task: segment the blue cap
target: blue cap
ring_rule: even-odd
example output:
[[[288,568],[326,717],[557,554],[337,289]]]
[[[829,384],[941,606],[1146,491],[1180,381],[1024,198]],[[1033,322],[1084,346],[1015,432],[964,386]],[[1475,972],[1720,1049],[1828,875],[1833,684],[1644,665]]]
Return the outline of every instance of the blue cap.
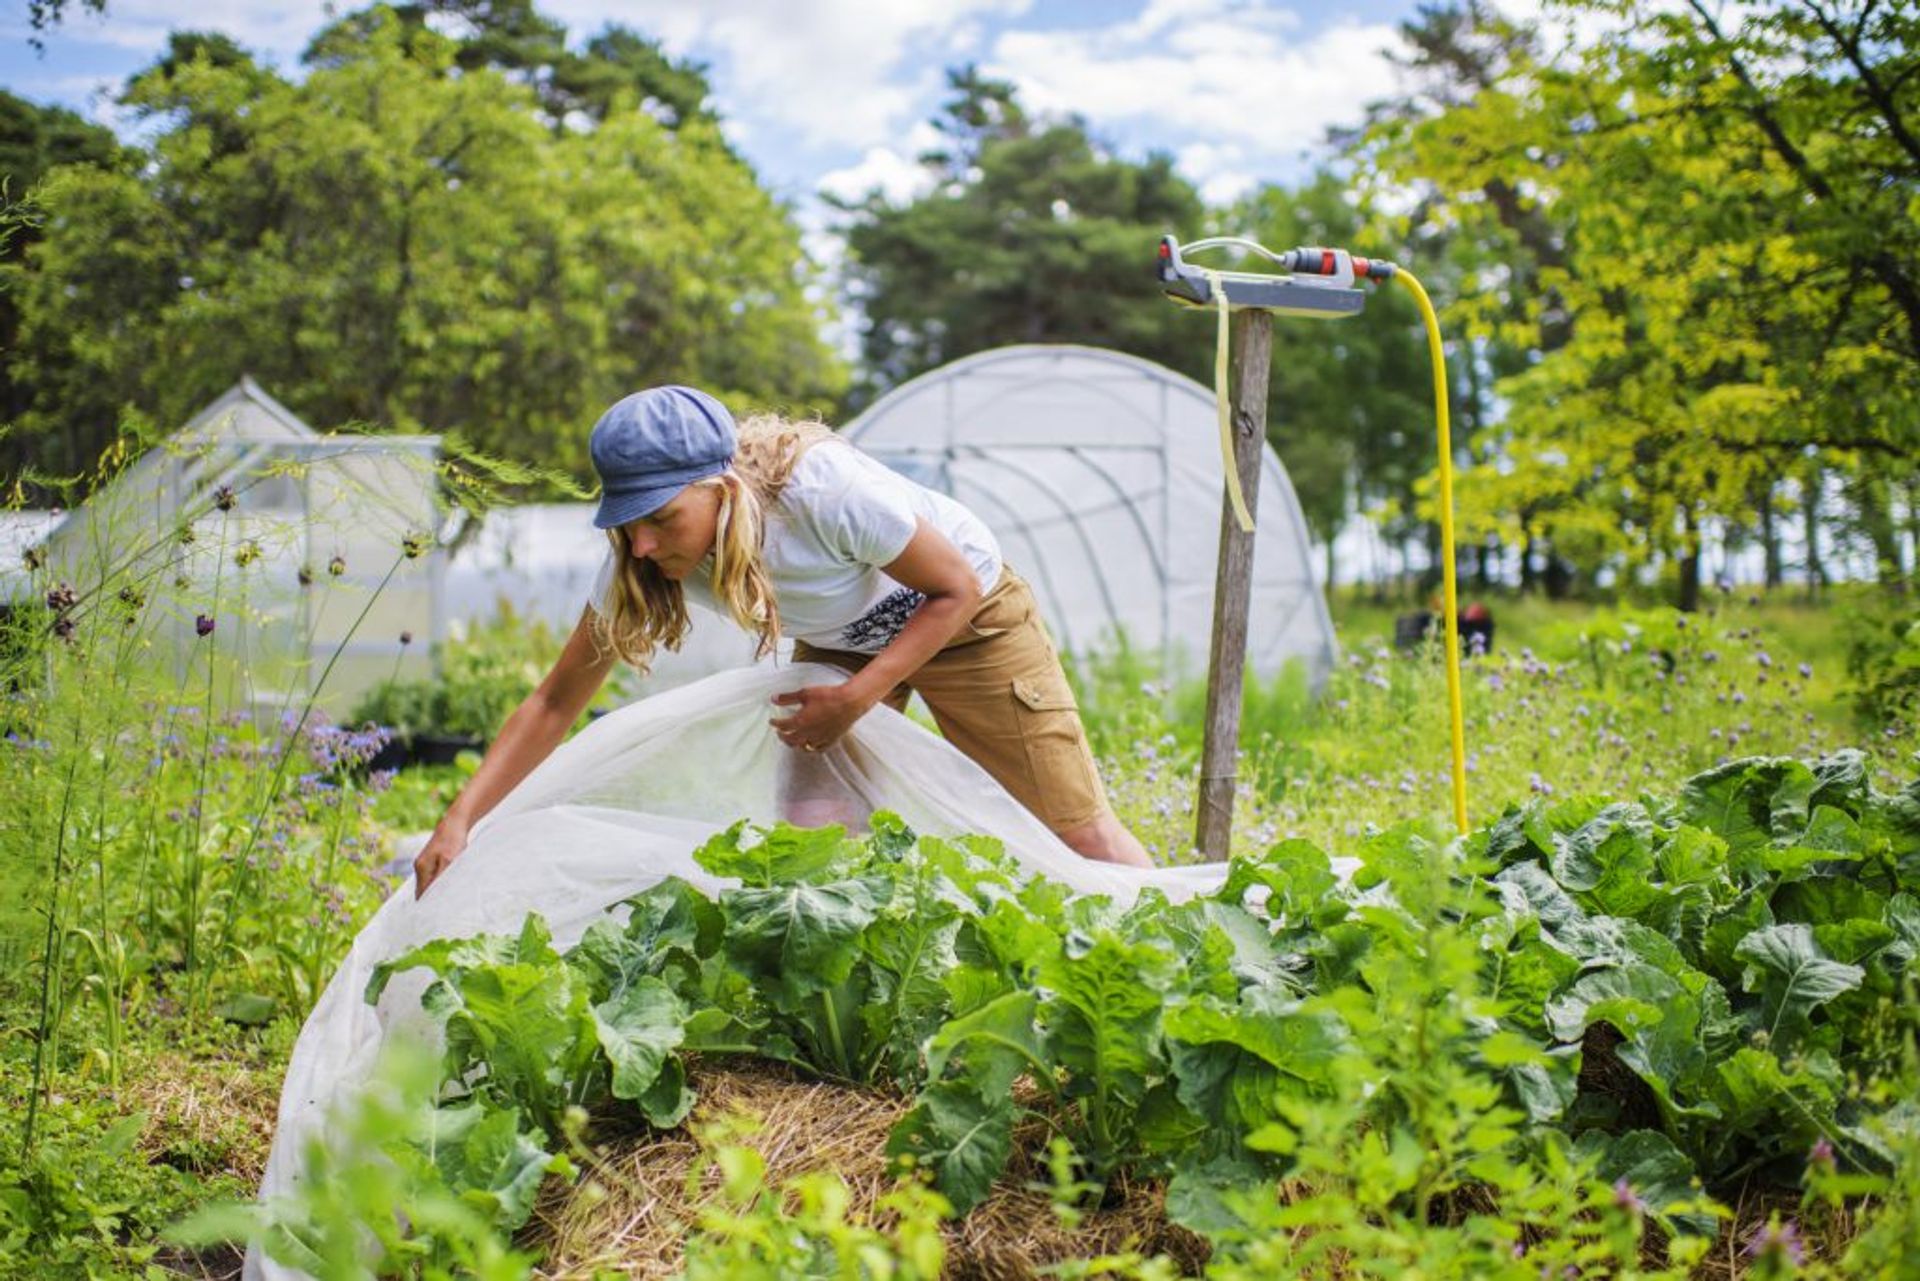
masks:
[[[734,456],[736,427],[727,409],[706,393],[684,386],[666,385],[630,394],[608,409],[592,429],[588,451],[604,490],[593,524],[606,530],[649,515],[670,501],[690,483],[722,473]]]

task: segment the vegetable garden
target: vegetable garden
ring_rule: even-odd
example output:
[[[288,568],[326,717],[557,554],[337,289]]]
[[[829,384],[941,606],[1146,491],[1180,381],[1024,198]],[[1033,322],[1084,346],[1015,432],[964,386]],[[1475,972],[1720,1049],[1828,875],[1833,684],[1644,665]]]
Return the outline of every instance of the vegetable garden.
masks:
[[[1798,605],[1730,599],[1710,615],[1651,610],[1516,611],[1530,643],[1467,664],[1478,827],[1449,840],[1437,657],[1359,640],[1318,701],[1287,679],[1251,689],[1234,874],[1217,896],[1117,904],[1030,879],[989,840],[924,837],[882,814],[869,833],[736,826],[698,851],[700,866],[739,885],[712,897],[676,881],[617,905],[572,948],[556,949],[537,915],[513,935],[439,940],[391,963],[375,987],[409,975],[443,1038],[444,1055],[394,1053],[289,1202],[251,1206],[284,1055],[357,925],[393,886],[392,840],[434,820],[467,763],[369,772],[386,730],[329,726],[297,707],[267,726],[207,713],[215,650],[183,678],[142,662],[143,603],[67,601],[57,592],[15,635],[3,829],[11,881],[4,1076],[16,1136],[0,1184],[6,1258],[47,1275],[230,1275],[247,1235],[316,1275],[1140,1275],[1724,1275],[1899,1275],[1917,1240],[1913,962],[1920,939],[1920,795],[1897,718],[1859,749],[1875,662],[1846,656]],[[1160,689],[1123,650],[1076,672],[1117,806],[1164,858],[1185,835],[1197,759],[1189,689]],[[460,667],[510,688],[533,671],[493,655],[538,652],[553,639],[509,622],[473,638]],[[1856,649],[1902,635],[1862,603]]]

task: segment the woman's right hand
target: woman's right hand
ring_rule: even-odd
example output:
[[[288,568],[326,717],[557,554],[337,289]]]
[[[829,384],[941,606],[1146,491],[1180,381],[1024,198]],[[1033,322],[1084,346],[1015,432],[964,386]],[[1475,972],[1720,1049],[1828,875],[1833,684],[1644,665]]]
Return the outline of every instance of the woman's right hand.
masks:
[[[416,880],[416,899],[420,898],[430,886],[463,851],[468,841],[468,829],[465,824],[444,818],[414,861]]]

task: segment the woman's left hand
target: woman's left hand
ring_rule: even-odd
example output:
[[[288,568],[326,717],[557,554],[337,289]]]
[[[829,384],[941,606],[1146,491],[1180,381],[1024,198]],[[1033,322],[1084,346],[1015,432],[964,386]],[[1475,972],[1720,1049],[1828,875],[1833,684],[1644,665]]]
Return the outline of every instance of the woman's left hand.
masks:
[[[872,706],[847,684],[810,686],[773,696],[774,704],[796,709],[787,717],[773,719],[769,722],[782,742],[793,748],[810,751],[825,750],[847,732]]]

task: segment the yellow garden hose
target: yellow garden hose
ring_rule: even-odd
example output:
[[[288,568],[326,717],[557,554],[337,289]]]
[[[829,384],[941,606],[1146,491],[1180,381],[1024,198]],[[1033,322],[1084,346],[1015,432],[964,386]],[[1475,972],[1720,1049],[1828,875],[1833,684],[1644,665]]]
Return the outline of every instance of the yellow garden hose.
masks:
[[[1244,237],[1219,237],[1180,247],[1171,236],[1162,239],[1160,273],[1172,300],[1190,306],[1211,306],[1216,314],[1215,385],[1220,447],[1228,500],[1240,529],[1250,533],[1255,525],[1240,485],[1233,449],[1229,375],[1231,289],[1242,289],[1246,295],[1238,305],[1280,310],[1288,314],[1351,314],[1359,309],[1358,299],[1343,308],[1318,303],[1302,308],[1299,300],[1273,296],[1296,276],[1262,277],[1185,265],[1179,251],[1232,245],[1259,253],[1291,273],[1336,277],[1350,287],[1358,277],[1399,280],[1413,295],[1421,313],[1431,357],[1437,431],[1447,689],[1450,723],[1452,813],[1459,834],[1467,834],[1466,763],[1458,617],[1450,421],[1444,351],[1437,317],[1426,290],[1410,272],[1384,261],[1352,257],[1343,250],[1299,249],[1279,255]],[[1354,296],[1343,287],[1338,291],[1349,299]],[[1199,281],[1205,281],[1205,293],[1198,292]]]
[[[1437,428],[1447,686],[1450,716],[1453,813],[1457,830],[1464,836],[1468,831],[1463,711],[1460,666],[1453,508],[1453,481],[1447,384],[1443,346],[1435,310],[1423,286],[1413,274],[1401,267],[1392,276],[1413,294],[1425,325],[1432,366]]]

